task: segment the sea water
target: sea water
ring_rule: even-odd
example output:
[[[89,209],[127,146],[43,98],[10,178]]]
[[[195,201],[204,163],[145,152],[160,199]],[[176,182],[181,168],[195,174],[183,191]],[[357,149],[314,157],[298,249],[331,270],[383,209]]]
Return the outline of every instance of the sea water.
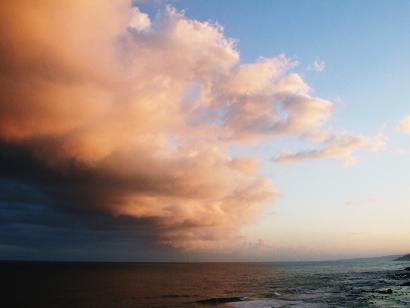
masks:
[[[215,306],[220,307],[410,307],[410,286],[405,286],[408,281],[404,269],[409,263],[393,261],[393,257],[340,261],[318,262],[233,263],[93,263],[39,262],[0,262],[1,295],[0,307],[197,307]]]

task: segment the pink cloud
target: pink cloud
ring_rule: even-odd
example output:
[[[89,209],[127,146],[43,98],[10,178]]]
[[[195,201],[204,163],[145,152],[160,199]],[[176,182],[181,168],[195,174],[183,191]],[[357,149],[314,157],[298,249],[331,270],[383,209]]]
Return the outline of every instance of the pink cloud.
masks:
[[[287,152],[283,152],[273,159],[276,162],[298,162],[311,159],[323,159],[336,158],[341,159],[344,163],[346,167],[354,164],[358,161],[354,155],[354,152],[360,149],[368,149],[374,152],[377,152],[384,148],[386,142],[385,137],[381,135],[373,137],[369,137],[360,135],[346,134],[340,134],[331,135],[324,140],[318,149],[308,150],[293,153]]]
[[[76,199],[67,201],[95,210],[149,220],[156,226],[158,241],[180,248],[197,249],[234,245],[240,239],[238,232],[242,225],[252,222],[265,204],[272,202],[277,194],[274,185],[257,171],[260,164],[256,157],[230,157],[228,149],[233,142],[242,146],[269,141],[275,136],[289,134],[297,136],[313,135],[321,132],[333,109],[330,101],[313,96],[309,87],[300,75],[289,71],[297,64],[283,55],[271,59],[261,58],[254,63],[241,64],[235,41],[224,36],[222,26],[190,19],[170,6],[152,19],[126,1],[20,1],[0,4],[1,66],[0,88],[2,99],[0,110],[0,141],[24,147],[40,161],[44,168],[52,169],[63,177],[75,166],[90,177],[80,177],[84,184],[66,182],[74,190],[57,196],[76,194]],[[328,140],[322,150],[279,157],[281,161],[311,157],[318,158],[336,156],[349,162],[353,148],[370,146],[374,141],[361,137],[344,137]]]
[[[401,120],[400,120],[397,126],[399,130],[403,132],[403,133],[410,134],[410,115],[405,117]]]

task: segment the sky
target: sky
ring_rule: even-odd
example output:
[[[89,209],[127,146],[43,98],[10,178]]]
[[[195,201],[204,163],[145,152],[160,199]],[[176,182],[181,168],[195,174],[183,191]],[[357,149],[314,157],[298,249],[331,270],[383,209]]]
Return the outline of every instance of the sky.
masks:
[[[410,203],[410,89],[410,3],[406,1],[157,1],[27,1],[0,4],[0,229],[0,259],[34,260],[184,261],[242,261],[319,260],[402,254],[410,252]]]

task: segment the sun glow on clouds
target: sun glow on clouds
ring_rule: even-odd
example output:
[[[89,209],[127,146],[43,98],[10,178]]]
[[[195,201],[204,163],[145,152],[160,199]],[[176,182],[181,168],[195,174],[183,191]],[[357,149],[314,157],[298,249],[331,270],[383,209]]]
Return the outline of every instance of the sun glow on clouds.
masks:
[[[407,116],[401,120],[399,122],[397,126],[399,130],[403,132],[403,133],[410,134],[410,115],[408,116]]]
[[[311,158],[336,157],[349,164],[354,161],[353,151],[357,148],[379,149],[382,142],[377,138],[329,132],[324,126],[334,109],[331,102],[314,96],[301,76],[289,71],[297,64],[282,54],[274,58],[260,58],[255,63],[241,64],[234,40],[224,37],[222,26],[190,19],[169,6],[152,19],[127,1],[19,1],[0,5],[1,76],[0,139],[7,144],[17,144],[27,149],[46,168],[55,170],[63,177],[73,165],[87,175],[79,196],[76,192],[80,184],[65,183],[64,191],[54,191],[53,196],[57,201],[64,196],[77,195],[72,201],[92,210],[147,219],[154,225],[159,242],[186,249],[202,249],[234,246],[243,241],[237,233],[241,226],[254,221],[263,206],[274,199],[276,191],[271,181],[258,173],[259,163],[257,157],[229,157],[229,145],[244,147],[270,141],[279,135],[293,135],[309,138],[320,145],[320,149],[296,154],[281,154],[278,161],[287,161]]]
[[[386,141],[385,136],[381,135],[372,137],[357,135],[351,135],[340,133],[325,138],[320,148],[311,150],[304,150],[296,153],[282,152],[273,160],[276,162],[298,162],[310,159],[317,159],[338,158],[342,160],[345,166],[350,166],[356,163],[357,160],[353,153],[356,149],[367,148],[374,152],[378,152],[385,147]]]

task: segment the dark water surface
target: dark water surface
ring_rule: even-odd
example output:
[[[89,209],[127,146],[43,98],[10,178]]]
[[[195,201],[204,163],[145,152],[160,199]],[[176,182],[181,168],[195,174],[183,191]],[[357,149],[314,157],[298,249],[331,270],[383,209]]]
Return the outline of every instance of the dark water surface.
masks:
[[[250,307],[410,307],[410,286],[404,286],[410,280],[403,268],[410,265],[405,262],[395,262],[389,258],[326,262],[270,263],[72,263],[0,262],[1,296],[1,307],[180,307],[187,306],[196,307],[219,306]]]

